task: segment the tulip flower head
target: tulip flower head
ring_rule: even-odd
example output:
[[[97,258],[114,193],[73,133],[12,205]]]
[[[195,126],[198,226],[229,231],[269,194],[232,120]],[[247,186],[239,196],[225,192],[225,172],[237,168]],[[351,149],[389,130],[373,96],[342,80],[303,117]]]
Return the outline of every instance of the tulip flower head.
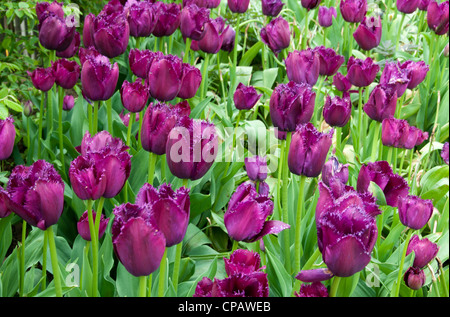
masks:
[[[206,26],[210,19],[210,10],[206,8],[200,7],[194,4],[192,4],[183,8],[181,12],[180,19],[180,30],[184,38],[189,38],[198,41],[202,39],[206,34]],[[214,28],[210,32],[217,31],[216,27],[213,23],[212,25],[208,26]]]
[[[449,142],[445,142],[441,151],[441,156],[445,164],[449,165]]]
[[[331,48],[327,48],[323,46],[318,46],[313,49],[318,55],[320,63],[319,74],[320,75],[329,77],[335,75],[341,66],[345,61],[344,56],[337,54],[335,50]],[[315,84],[310,83],[311,86]]]
[[[285,4],[280,0],[261,0],[262,11],[263,15],[274,17],[278,16],[282,9]]]
[[[412,89],[416,88],[419,84],[423,82],[429,70],[429,65],[425,64],[425,62],[421,61],[416,62],[408,60],[403,63],[399,63],[399,67],[402,69],[406,69],[407,76],[409,81],[408,84],[407,88],[412,90]]]
[[[334,7],[330,7],[330,8],[324,6],[320,6],[319,8],[318,15],[318,21],[321,26],[326,28],[331,26],[333,22],[333,17],[336,18],[337,16],[337,12],[335,8]]]
[[[119,75],[119,68],[117,63],[111,65],[110,61],[106,56],[100,55],[99,56],[87,58],[82,66],[81,75],[82,93],[85,98],[92,101],[107,100],[111,98],[115,91]]]
[[[397,91],[397,96],[400,97],[403,95],[408,87],[410,80],[410,75],[409,77],[410,72],[407,68],[403,68],[400,62],[387,62],[384,68],[380,78],[380,84],[393,86]]]
[[[418,9],[420,0],[397,0],[396,3],[396,4],[398,11],[406,14],[410,14],[414,12]]]
[[[78,53],[81,41],[80,34],[79,32],[75,32],[73,39],[69,46],[63,51],[56,51],[56,56],[62,58],[70,58],[74,56]]]
[[[50,50],[65,51],[71,44],[75,35],[75,27],[67,23],[63,16],[58,15],[53,12],[46,11],[40,16],[38,28],[39,32],[39,40],[42,46]]]
[[[55,82],[55,76],[54,71],[52,67],[47,67],[49,68],[37,68],[32,72],[27,71],[27,73],[30,77],[33,85],[35,88],[40,90],[43,92],[49,91],[53,86]]]
[[[247,10],[249,6],[250,0],[228,0],[228,6],[230,10],[234,13],[245,13]]]
[[[52,66],[55,77],[55,81],[57,85],[65,89],[72,89],[77,83],[80,76],[80,65],[76,61],[72,61],[62,58],[64,59],[59,59],[55,62],[52,62]]]
[[[417,230],[422,229],[427,223],[431,217],[433,210],[433,205],[431,200],[423,199],[417,196],[411,195],[406,196],[402,197],[398,200],[398,207],[399,217],[402,224],[410,228]]]
[[[391,85],[383,85],[379,84],[374,88],[370,94],[369,98],[363,109],[368,116],[373,120],[381,122],[385,119],[395,115],[396,108],[397,104],[397,90]]]
[[[63,109],[64,111],[68,111],[72,110],[75,104],[75,101],[73,96],[71,95],[65,95],[63,101]]]
[[[449,2],[448,0],[441,3],[431,0],[427,8],[427,22],[430,29],[437,35],[443,35],[448,33],[449,29]]]
[[[369,56],[364,60],[355,58],[351,56],[347,64],[347,77],[352,85],[359,87],[367,87],[375,80],[376,76],[380,69],[380,66],[373,61]]]
[[[340,2],[340,11],[345,21],[351,23],[360,23],[363,21],[367,11],[367,0],[343,0],[341,1]]]
[[[262,42],[268,46],[276,55],[284,49],[290,46],[290,30],[289,23],[282,17],[280,16],[270,21],[266,26],[261,29],[260,34]]]
[[[368,51],[378,46],[380,43],[382,35],[382,30],[381,17],[377,18],[373,16],[371,17],[365,17],[361,24],[360,23],[353,35],[354,38],[360,47],[362,49]]]
[[[414,267],[423,268],[435,258],[439,250],[439,246],[426,238],[420,239],[418,235],[414,235],[410,240],[407,249],[406,255],[411,254],[409,253],[414,252],[414,260],[413,265]]]
[[[181,87],[178,93],[177,97],[184,99],[188,99],[193,98],[196,94],[201,84],[202,80],[202,75],[200,69],[194,66],[187,63],[182,63],[182,80]]]
[[[337,157],[333,155],[329,159],[324,165],[322,172],[322,180],[327,186],[331,186],[331,179],[336,179],[342,183],[342,184],[346,184],[349,178],[348,164],[343,164],[338,161]]]
[[[130,27],[126,17],[122,11],[118,11],[110,13],[106,11],[102,11],[93,21],[93,28],[92,32],[95,46],[98,51],[103,55],[112,58],[122,55],[126,50],[128,45],[130,33]]]
[[[91,237],[88,218],[88,211],[85,211],[82,215],[77,223],[77,230],[80,236],[86,241],[91,241]],[[103,214],[100,215],[99,233],[99,237],[97,238],[101,239],[103,236],[106,230],[109,220],[105,218]],[[93,211],[93,215],[94,223],[96,218],[97,214]]]
[[[153,8],[156,19],[155,26],[153,31],[153,35],[157,37],[162,37],[171,35],[179,28],[180,24],[181,8],[179,4],[173,3],[165,3],[161,1],[158,1],[153,4]]]
[[[141,79],[131,83],[126,80],[123,83],[120,91],[122,104],[123,104],[124,108],[133,113],[137,113],[142,111],[146,105],[149,98],[149,93],[146,87],[142,84]]]
[[[323,115],[325,122],[329,125],[333,127],[343,127],[347,124],[350,119],[352,106],[349,94],[345,92],[343,97],[336,96],[332,98],[328,95],[327,95],[325,103],[323,107]]]
[[[309,11],[316,8],[320,4],[321,0],[301,0],[301,5]]]
[[[295,296],[298,297],[328,297],[328,291],[326,287],[320,282],[313,282],[315,283],[307,284],[302,284],[298,293],[294,292]]]
[[[178,94],[181,89],[181,85],[183,80],[183,61],[177,56],[172,55],[164,55],[159,58],[155,58],[151,64],[146,81],[146,84],[152,97],[160,101],[169,101],[174,99]]]
[[[124,7],[125,16],[126,15],[130,30],[130,35],[134,37],[147,37],[151,35],[155,26],[155,16],[152,4],[148,2],[144,1],[128,0]]]
[[[11,155],[13,151],[15,140],[16,132],[14,124],[14,120],[11,115],[4,120],[0,119],[0,161],[8,159]]]
[[[341,74],[343,73],[337,72],[333,77],[333,84],[338,91],[345,92],[349,91],[352,85],[348,79],[348,77],[343,75]]]
[[[249,110],[253,108],[257,103],[262,96],[262,94],[258,94],[256,90],[253,86],[247,86],[241,83],[239,83],[237,87],[233,97],[236,108],[240,110]]]
[[[267,158],[265,157],[259,156],[255,156],[253,157],[249,157],[245,158],[245,166],[249,179],[253,181],[264,181],[267,177],[268,168],[267,165]]]

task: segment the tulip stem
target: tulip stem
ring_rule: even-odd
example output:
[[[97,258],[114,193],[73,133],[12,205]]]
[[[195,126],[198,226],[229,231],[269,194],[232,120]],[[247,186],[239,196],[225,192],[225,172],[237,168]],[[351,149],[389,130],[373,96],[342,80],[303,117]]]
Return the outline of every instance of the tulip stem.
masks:
[[[154,177],[157,155],[151,152],[149,152],[149,157],[148,176],[148,183],[151,185],[153,185],[153,181]]]
[[[132,130],[133,122],[135,122],[136,114],[133,112],[131,112],[128,126],[127,135],[127,140],[126,145],[129,147],[131,147],[131,134]]]
[[[288,214],[289,216],[288,203],[288,192],[289,172],[289,168],[287,162],[288,155],[292,136],[292,132],[287,132],[286,140],[284,146],[285,144],[285,149],[284,154],[285,152],[284,164],[283,168],[282,185],[283,185],[282,192],[282,198],[281,196],[282,201],[283,215],[282,220],[287,224],[289,223],[289,219]],[[290,274],[291,272],[291,268],[290,245],[289,232],[290,231],[286,230],[284,241],[284,249],[286,264],[285,262],[287,272]]]
[[[148,277],[147,283],[148,285],[148,293],[147,297],[151,297],[152,295],[152,286],[153,278],[153,274],[150,274]]]
[[[20,263],[19,270],[20,274],[19,285],[19,296],[21,297],[23,296],[24,284],[25,264],[25,246],[26,234],[27,224],[25,220],[23,220],[22,225],[22,244],[20,248]]]
[[[92,295],[93,297],[97,297],[98,283],[98,240],[97,235],[95,229],[95,225],[93,217],[93,210],[92,212],[93,201],[91,200],[87,200],[88,220],[90,232],[92,248],[93,262],[92,269],[93,267],[92,276]],[[97,220],[97,216],[96,214],[96,218]]]
[[[238,26],[235,33],[235,44],[233,50],[233,63],[231,68],[231,72],[230,76],[231,80],[228,94],[227,107],[227,113],[230,118],[231,118],[232,114],[232,106],[231,108],[232,101],[232,97],[234,94],[237,78],[236,79],[237,57],[237,49],[239,42],[239,36],[240,28],[239,30],[241,15],[237,13],[237,20],[236,25]]]
[[[203,63],[202,86],[201,84],[201,101],[202,99],[203,101],[206,96],[206,92],[208,85],[208,66],[209,62],[210,54],[206,53],[205,56]]]
[[[98,113],[99,103],[101,102],[94,102],[94,106],[93,123],[93,133],[94,135],[97,134],[98,130]]]
[[[403,268],[405,260],[407,249],[407,248],[413,232],[414,232],[414,230],[410,228],[408,231],[407,236],[404,242],[404,247],[401,256],[400,264],[399,269],[398,277],[397,279],[395,292],[393,297],[398,297],[399,295],[401,282],[403,274]]]
[[[336,297],[340,282],[341,278],[337,276],[334,276],[333,279],[332,283],[330,288],[329,297]]]
[[[408,183],[411,184],[411,180],[412,168],[412,163],[414,151],[414,149],[410,149],[409,167],[408,174]]]
[[[398,51],[400,39],[400,36],[402,32],[398,32],[397,34],[396,43],[396,51]],[[402,30],[402,28],[405,18],[406,14],[402,13],[402,16],[399,28],[398,29],[398,30]]]
[[[47,234],[44,233],[43,247],[43,251],[42,270],[42,279],[41,289],[42,291],[46,289],[46,278],[47,274],[46,270],[47,266],[47,254],[48,242],[48,238]]]
[[[377,148],[379,144],[378,145],[381,126],[381,123],[379,122],[375,122],[375,128],[374,137],[372,142],[372,146],[371,161],[374,162],[376,161],[379,156],[379,153],[377,153]]]
[[[302,37],[302,50],[305,50],[307,46],[307,41],[308,35],[307,37],[308,32],[309,20],[309,11],[310,10],[306,9],[306,13],[304,19],[305,19],[305,23],[304,30]]]
[[[46,232],[48,236],[48,241],[50,249],[51,261],[52,262],[53,278],[55,286],[56,297],[62,297],[62,290],[60,274],[58,261],[56,247],[53,229],[51,225],[46,231]]]
[[[62,117],[63,113],[64,93],[64,89],[61,87],[59,87],[58,95],[59,99],[59,111],[58,124],[59,144],[61,167],[62,175],[64,178],[66,174],[65,169],[65,159],[64,152],[63,131],[63,126]]]
[[[141,133],[143,121],[144,113],[145,115],[145,110],[142,110],[139,114],[139,124],[138,141],[138,150],[142,149],[142,138]]]
[[[186,43],[185,52],[183,58],[183,63],[188,63],[190,50],[191,45],[192,41],[190,38],[186,38]]]
[[[107,118],[108,130],[111,134],[113,133],[112,122],[112,102],[111,98],[106,101],[107,114]]]
[[[140,276],[139,279],[139,297],[146,297],[147,291],[147,276]]]
[[[45,97],[45,93],[43,92],[41,92],[40,111],[39,121],[38,140],[38,159],[40,159],[42,158],[41,154],[41,150],[42,146],[41,145],[42,141],[43,123],[44,107]]]
[[[173,284],[175,292],[175,296],[177,294],[179,277],[180,266],[183,243],[184,242],[181,242],[177,244],[176,249],[174,264],[173,269]]]
[[[233,243],[231,253],[232,253],[238,249],[239,247],[239,241],[233,240]]]
[[[298,196],[298,200],[296,220],[295,235],[295,268],[293,269],[300,271],[300,263],[302,246],[301,231],[301,222],[303,210],[304,194],[304,190],[307,177],[303,175],[300,175],[299,189]]]
[[[363,116],[363,111],[362,106],[363,100],[363,87],[360,87],[359,89],[359,93],[358,112],[358,126],[359,132],[358,141],[358,145],[357,154],[358,154],[362,153],[360,151],[362,147],[363,149],[363,144],[362,140],[363,136],[363,122],[362,124]]]
[[[158,297],[162,297],[164,296],[165,286],[166,265],[167,259],[167,248],[166,248],[163,255],[160,265],[159,274],[158,296]]]

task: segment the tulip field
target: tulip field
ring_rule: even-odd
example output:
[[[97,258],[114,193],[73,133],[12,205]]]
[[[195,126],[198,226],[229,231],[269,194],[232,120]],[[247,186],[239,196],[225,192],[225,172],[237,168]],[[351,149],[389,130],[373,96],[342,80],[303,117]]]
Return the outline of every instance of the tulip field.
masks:
[[[183,298],[183,305],[170,307],[179,311],[192,310],[187,299],[228,297],[275,298],[320,297],[374,298],[449,297],[449,0],[62,0],[58,1],[20,0],[0,2],[0,297],[124,297]]]

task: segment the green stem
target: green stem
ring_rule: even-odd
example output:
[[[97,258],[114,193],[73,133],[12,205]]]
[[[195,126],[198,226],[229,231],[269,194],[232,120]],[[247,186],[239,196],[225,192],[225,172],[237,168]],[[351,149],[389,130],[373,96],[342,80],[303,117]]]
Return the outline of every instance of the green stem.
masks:
[[[334,276],[333,279],[332,283],[330,288],[329,297],[336,297],[340,282],[341,278],[342,277]]]
[[[139,297],[146,297],[147,291],[146,286],[147,288],[147,276],[140,276],[139,279]]]
[[[231,253],[232,253],[238,249],[239,247],[239,241],[233,240],[233,243]]]
[[[155,167],[156,163],[157,155],[151,152],[149,152],[149,157],[148,176],[148,183],[151,185],[153,185],[153,181],[155,172]]]
[[[167,248],[166,248],[163,255],[160,265],[159,274],[158,296],[158,297],[162,297],[164,296],[165,286],[166,265],[167,259]]]
[[[93,128],[93,106],[88,103],[87,105],[88,119],[88,124],[89,132],[91,135],[91,137],[94,133]]]
[[[147,280],[148,288],[148,292],[147,297],[151,297],[152,287],[153,274],[150,274],[148,277],[148,282]]]
[[[284,163],[285,159],[284,158],[285,147],[282,141],[281,143],[280,150],[280,154],[278,168],[278,175],[277,180],[278,178],[277,185],[277,209],[279,213],[279,215],[278,219],[282,220],[282,216],[281,197],[281,186],[280,184],[282,180],[282,176]]]
[[[61,87],[59,87],[58,95],[59,99],[59,109],[58,126],[59,144],[60,156],[62,176],[66,176],[65,167],[64,144],[63,141],[63,123],[62,114],[63,116],[64,89]]]
[[[96,102],[94,102],[94,106],[93,121],[93,133],[94,135],[97,134],[98,130],[98,112],[100,104],[100,101]]]
[[[396,45],[396,51],[398,51],[399,47],[400,36],[402,32],[397,32]],[[398,30],[402,30],[403,25],[405,18],[406,14],[402,13],[402,16],[399,28],[398,29]]]
[[[320,99],[321,92],[325,81],[325,76],[320,76],[320,82],[317,90],[316,99],[315,98],[316,103],[314,112],[313,117],[313,123],[317,124],[318,127],[319,125],[322,117],[321,113],[321,109],[320,104],[323,104],[322,99]],[[320,119],[318,121],[317,118],[318,114]]]
[[[177,294],[179,278],[180,264],[181,260],[181,256],[183,244],[183,242],[180,242],[176,247],[175,259],[173,269],[173,284],[175,292],[175,294]]]
[[[93,217],[93,210],[92,212],[93,201],[88,199],[87,204],[88,216],[88,220],[91,238],[92,252],[93,260],[92,269],[93,267],[92,274],[92,296],[97,298],[98,284],[98,239],[97,234],[95,228],[95,223]],[[96,217],[97,220],[97,214]]]
[[[186,42],[185,53],[183,57],[183,62],[186,63],[188,62],[189,58],[190,49],[192,41],[190,38],[186,38]]]
[[[340,150],[338,151],[341,152],[342,152],[341,146],[342,148],[342,129],[341,127],[337,127],[335,128],[336,138],[336,149]]]
[[[362,106],[363,100],[362,95],[363,87],[360,87],[359,89],[359,93],[358,112],[358,128],[359,132],[358,141],[358,148],[356,152],[356,153],[360,153],[360,151],[363,146],[362,138],[363,136],[363,126],[362,122],[363,116],[363,111]],[[365,88],[368,89],[368,88],[369,87]]]
[[[50,226],[46,231],[46,232],[48,236],[48,240],[50,251],[52,265],[53,273],[53,278],[55,287],[56,297],[62,297],[62,290],[60,273],[55,241],[54,234],[52,226]]]
[[[316,260],[320,257],[321,253],[319,249],[320,248],[316,248],[316,250],[314,252],[305,264],[302,269],[304,270],[308,270],[311,269]]]
[[[107,120],[108,130],[111,134],[113,133],[112,120],[112,100],[111,98],[106,101],[107,115]]]
[[[302,37],[302,50],[305,50],[307,46],[307,42],[308,38],[307,33],[308,35],[309,17],[309,11],[310,10],[306,9],[305,19],[305,23],[304,30]]]
[[[381,123],[379,122],[375,122],[375,131],[374,138],[372,142],[372,148],[371,157],[371,161],[373,162],[377,161],[378,156],[379,158],[379,153],[377,153],[377,149],[379,145],[379,140],[381,127]]]
[[[239,35],[240,31],[239,27],[236,29],[235,36],[235,43],[233,51],[233,63],[231,68],[230,77],[231,81],[228,93],[227,108],[227,113],[230,118],[231,118],[232,114],[232,102],[235,88],[237,79],[236,77],[237,59],[237,48],[239,44]],[[240,25],[241,14],[237,14],[237,21],[236,25],[238,26]]]
[[[413,165],[412,163],[414,151],[414,149],[412,149],[408,151],[410,151],[410,152],[408,172],[408,183],[411,184],[412,165]]]
[[[47,267],[47,254],[48,242],[48,238],[47,234],[44,234],[43,249],[42,248],[43,252],[42,271],[42,276],[43,280],[41,286],[42,291],[46,289],[46,285]]]
[[[38,159],[40,159],[42,158],[41,147],[42,149],[41,142],[42,144],[43,128],[43,121],[44,111],[45,93],[43,92],[41,92],[40,111],[39,119],[38,138]]]
[[[282,220],[287,224],[289,223],[289,219],[288,214],[289,214],[288,205],[288,194],[289,172],[289,168],[287,164],[287,159],[291,142],[292,132],[287,132],[286,140],[284,146],[285,144],[285,160],[283,168],[282,185],[283,184],[281,201],[283,210],[283,215]],[[285,230],[284,249],[286,264],[285,262],[287,272],[290,274],[292,270],[291,269],[290,244],[289,234],[289,230]]]
[[[22,244],[20,248],[20,263],[19,270],[20,274],[19,283],[19,296],[23,298],[24,285],[25,265],[25,248],[26,234],[27,224],[25,220],[23,220],[22,225]]]
[[[413,229],[409,229],[407,235],[407,236],[404,242],[404,247],[402,252],[401,257],[400,263],[395,292],[393,297],[398,297],[399,295],[401,282],[403,275],[403,268],[405,260],[407,249],[409,242],[414,231]]]
[[[210,54],[206,53],[205,56],[203,68],[202,80],[201,89],[201,100],[205,100],[204,99],[206,96],[206,92],[208,85],[208,67],[210,56]]]
[[[142,149],[142,138],[141,133],[143,121],[143,118],[145,114],[145,110],[142,110],[139,115],[139,124],[138,141],[138,148],[139,150]]]
[[[298,200],[296,220],[295,233],[295,264],[294,270],[300,271],[300,263],[302,246],[301,231],[301,223],[303,211],[304,205],[303,207],[304,197],[304,190],[307,177],[303,175],[300,175],[299,191],[298,196]]]
[[[135,122],[136,115],[137,114],[132,112],[131,114],[130,112],[130,117],[128,126],[127,135],[127,140],[126,145],[131,148],[131,135],[133,123]]]

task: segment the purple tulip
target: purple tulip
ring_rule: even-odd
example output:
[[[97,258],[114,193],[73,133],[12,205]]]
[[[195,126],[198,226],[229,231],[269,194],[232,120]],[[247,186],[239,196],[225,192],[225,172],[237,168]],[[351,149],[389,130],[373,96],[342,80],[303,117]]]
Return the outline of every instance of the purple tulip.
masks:
[[[239,185],[229,201],[228,208],[224,216],[224,223],[230,237],[235,241],[254,242],[269,234],[276,234],[290,227],[289,225],[277,220],[266,220],[273,212],[274,205],[268,196],[258,194],[253,184],[244,183]]]
[[[338,161],[337,157],[333,155],[329,159],[324,165],[322,171],[322,180],[327,186],[331,187],[331,179],[336,179],[342,183],[342,184],[346,184],[349,178],[348,164],[342,164]]]
[[[320,65],[319,74],[325,76],[332,76],[337,73],[337,72],[341,66],[345,61],[344,56],[337,54],[335,50],[331,48],[327,48],[323,46],[318,46],[312,50],[317,53],[319,57]]]
[[[88,211],[85,211],[82,215],[77,223],[77,230],[79,234],[83,239],[87,241],[91,241],[91,237],[88,218]],[[106,230],[109,220],[105,218],[103,214],[101,214],[100,217],[99,231],[99,235],[98,239],[102,238]],[[93,211],[93,215],[94,223],[96,218],[96,213],[94,212]]]
[[[150,2],[132,0],[128,0],[124,7],[124,12],[127,17],[128,22],[130,31],[130,35],[134,37],[149,37],[152,33],[155,26],[155,17],[152,5]]]
[[[397,90],[393,86],[389,85],[377,85],[372,91],[367,102],[364,106],[364,110],[367,115],[373,120],[380,122],[384,121],[383,120],[395,115],[396,108],[397,104]]]
[[[222,43],[221,50],[229,52],[232,52],[234,48],[235,44],[235,36],[236,32],[230,24],[224,31],[222,34]]]
[[[150,94],[152,97],[160,101],[169,101],[174,99],[178,94],[181,88],[183,76],[183,62],[178,56],[170,55],[165,55],[158,59],[154,59],[149,69],[148,76],[146,82],[148,86]]]
[[[213,286],[214,284],[212,280],[205,276],[198,282],[193,297],[212,297],[212,292]]]
[[[398,200],[398,210],[400,221],[407,227],[417,230],[422,229],[427,223],[431,217],[433,212],[433,205],[431,200],[426,200],[419,197],[411,195],[406,196],[402,197]]]
[[[149,205],[144,205],[140,206],[127,203],[114,208],[113,212],[115,217],[114,218],[111,231],[114,251],[120,261],[124,266],[128,272],[135,276],[147,276],[156,271],[159,266],[165,251],[166,241],[163,233],[156,225]]]
[[[302,284],[300,287],[299,293],[295,292],[294,293],[296,297],[328,297],[328,292],[327,288],[321,283],[319,282],[315,282],[311,284]]]
[[[72,61],[65,59],[58,59],[57,61],[52,63],[53,72],[55,76],[55,83],[59,86],[65,89],[72,89],[78,81],[80,76],[80,65],[76,61]]]
[[[52,13],[61,18],[65,18],[64,17],[63,3],[60,3],[56,1],[51,2],[53,3],[44,2],[40,2],[36,3],[35,10],[37,17],[39,22],[43,22],[41,21],[46,18],[47,14]]]
[[[211,293],[211,297],[250,297],[254,298],[259,297],[269,297],[269,288],[268,284],[267,273],[261,272],[255,272],[250,274],[235,274],[229,277],[222,279],[215,279],[212,286]]]
[[[365,17],[361,24],[360,23],[353,35],[354,38],[362,50],[368,51],[378,46],[380,43],[382,35],[382,30],[381,17],[377,18],[373,16],[369,18]]]
[[[332,98],[328,95],[327,95],[325,103],[323,107],[323,115],[325,122],[329,125],[333,127],[343,127],[347,124],[350,119],[351,115],[352,105],[349,94],[345,92],[343,97],[336,96]]]
[[[376,76],[380,69],[380,66],[373,61],[369,56],[365,60],[357,59],[351,56],[347,64],[347,77],[352,85],[359,87],[366,87],[370,85],[374,81]]]
[[[69,178],[74,192],[81,200],[96,200],[103,196],[106,188],[106,171],[100,168],[100,166],[96,163],[94,158],[90,155],[86,156],[79,156],[72,161],[69,170]]]
[[[292,52],[289,52],[287,58],[285,59],[286,69],[287,76],[289,80],[295,82],[299,84],[304,83],[314,87],[319,77],[322,65],[319,53],[315,50],[309,48],[301,51],[296,50]],[[337,61],[335,61],[332,67],[330,64],[330,68],[337,66]],[[327,68],[325,65],[323,69]],[[323,63],[325,64],[325,60]]]
[[[7,191],[0,186],[0,219],[9,216],[11,213],[11,211],[9,207],[9,197]]]
[[[245,166],[249,179],[253,181],[264,181],[267,177],[268,170],[266,157],[259,156],[255,156],[250,158],[248,157],[245,158]]]
[[[11,115],[4,120],[0,119],[0,161],[8,159],[11,155],[14,147],[16,132],[14,124],[14,120]]]
[[[50,50],[65,51],[71,44],[73,40],[75,33],[75,27],[67,24],[64,18],[57,15],[51,12],[46,12],[41,19],[42,19],[38,26],[39,34],[39,40],[42,46]]]
[[[52,67],[47,67],[49,68],[37,68],[32,72],[27,71],[27,73],[30,77],[33,85],[35,88],[40,90],[44,92],[49,91],[53,86],[55,82],[55,75]]]
[[[157,2],[153,4],[154,12],[156,19],[156,24],[153,33],[154,36],[159,37],[169,36],[173,34],[177,30],[180,25],[180,21],[181,9],[180,5],[175,3],[165,3],[161,1],[157,1]]]
[[[341,1],[340,2],[340,11],[345,21],[346,21],[350,23],[361,23],[363,20],[366,14],[367,10],[367,0],[343,0]]]
[[[441,157],[446,164],[449,165],[449,142],[445,142],[441,151]]]
[[[144,114],[141,132],[141,140],[144,150],[158,155],[162,155],[166,153],[166,145],[169,134],[179,120],[183,116],[189,116],[190,112],[190,108],[188,102],[182,102],[174,106],[163,103],[159,103],[155,104],[151,103]]]
[[[192,119],[184,115],[172,130],[169,135],[166,146],[166,157],[169,168],[173,175],[179,178],[184,179],[197,180],[204,176],[213,164],[218,152],[218,136],[214,124],[205,121]]]
[[[332,138],[334,131],[332,130],[328,133],[322,133],[317,130],[312,123],[300,124],[293,134],[288,156],[288,163],[289,169],[293,174],[302,175],[309,177],[316,177],[320,175],[325,162],[332,142]]]
[[[62,58],[70,58],[76,55],[78,52],[80,45],[81,41],[80,37],[80,33],[76,32],[75,33],[73,39],[70,45],[63,51],[56,51],[56,56]]]
[[[95,47],[95,43],[93,35],[94,31],[94,23],[95,15],[92,13],[88,13],[90,14],[87,14],[84,20],[83,31],[82,36],[83,34],[83,43],[85,48]]]
[[[435,258],[439,250],[439,246],[426,238],[420,239],[418,235],[414,235],[409,242],[407,249],[406,255],[408,255],[412,252],[414,252],[414,260],[413,265],[414,267],[423,268]]]
[[[416,11],[419,5],[419,0],[397,0],[396,2],[397,10],[403,13],[408,14],[412,13]]]
[[[190,4],[194,4],[200,7],[211,8],[217,8],[220,4],[220,0],[183,0],[183,7],[190,5]]]
[[[449,32],[449,2],[448,0],[439,4],[435,1],[431,1],[428,6],[427,11],[427,22],[430,29],[434,31],[438,35],[443,35]]]
[[[333,22],[333,17],[336,18],[337,16],[337,12],[335,8],[334,7],[330,7],[330,8],[324,6],[320,6],[319,8],[318,15],[318,22],[322,27],[326,27],[326,28],[331,26]]]
[[[393,86],[397,91],[397,96],[400,97],[404,94],[409,84],[410,80],[409,76],[409,72],[407,68],[402,68],[400,62],[387,62],[384,68],[380,78],[380,84],[389,85]]]
[[[280,0],[261,0],[262,11],[263,15],[274,17],[278,16],[282,9],[285,4]]]
[[[399,63],[399,68],[406,71],[408,79],[409,80],[407,88],[412,90],[413,89],[417,87],[420,83],[422,83],[425,78],[426,77],[429,70],[429,65],[425,64],[426,63],[422,61],[414,62],[409,60],[403,63]]]
[[[64,111],[68,111],[72,110],[75,104],[75,101],[73,96],[71,95],[65,95],[63,101],[63,109]]]
[[[143,85],[141,80],[139,78],[136,82],[131,83],[126,80],[123,83],[120,91],[122,104],[123,104],[124,108],[133,113],[137,113],[142,111],[146,105],[149,98],[149,93],[145,86]]]
[[[347,76],[342,75],[342,73],[338,72],[333,77],[333,84],[336,88],[338,91],[345,92],[349,91],[352,85],[349,80]]]
[[[23,103],[23,113],[26,117],[30,117],[33,113],[34,112],[33,108],[33,104],[31,100],[28,100]]]
[[[149,50],[145,50],[131,49],[129,56],[129,62],[130,68],[134,75],[145,80],[148,76],[148,72],[153,61],[153,60],[162,58],[164,55],[160,52],[153,52]]]
[[[57,223],[63,211],[64,203],[64,182],[53,166],[53,165],[43,160],[38,160],[30,166],[19,165],[14,168],[10,176],[7,186],[7,191],[9,195],[8,205],[10,210],[18,215],[29,224],[38,228],[44,230]]]
[[[128,45],[130,33],[130,28],[126,17],[124,13],[119,11],[108,14],[108,12],[101,12],[93,21],[93,38],[96,49],[103,55],[112,58],[122,55],[126,50]]]
[[[316,94],[308,84],[298,84],[292,81],[287,84],[279,84],[274,90],[270,99],[270,114],[273,124],[278,130],[290,132],[295,131],[297,125],[309,122],[311,120],[314,110]]]
[[[215,19],[211,19],[204,24],[205,33],[203,38],[197,42],[199,49],[204,52],[211,54],[215,54],[219,52],[222,46],[223,42],[223,34],[226,28],[229,28],[229,26],[225,26],[225,21],[221,16]]]
[[[228,276],[232,276],[232,275],[241,273],[244,274],[249,274],[260,271],[262,269],[260,265],[261,261],[260,257],[258,253],[250,250],[241,249],[237,249],[231,254],[229,259],[224,257],[225,270]]]
[[[81,145],[77,149],[82,155],[86,155],[94,153],[99,153],[104,155],[109,154],[113,152],[117,153],[124,152],[128,150],[128,148],[123,142],[120,138],[116,138],[112,137],[110,133],[106,131],[102,131],[91,137],[90,132],[86,132],[82,140]]]
[[[253,108],[262,96],[262,94],[258,94],[256,90],[253,86],[245,86],[244,84],[240,83],[239,83],[234,94],[233,100],[237,109],[242,110],[249,110]]]
[[[409,126],[408,132],[408,136],[403,147],[407,149],[413,149],[414,147],[419,145],[423,143],[429,136],[428,132],[424,132],[416,127],[412,126]]]
[[[426,281],[426,277],[424,271],[421,269],[414,267],[410,267],[406,272],[404,275],[404,281],[406,285],[410,288],[414,290],[419,290],[424,285]]]
[[[87,59],[82,66],[81,75],[81,80],[83,96],[88,99],[93,101],[106,100],[110,99],[115,92],[115,89],[118,81],[119,73],[119,68],[117,63],[111,64],[109,59],[105,56],[99,55],[99,56]]]
[[[261,29],[260,34],[262,42],[268,46],[276,55],[284,49],[289,47],[290,43],[290,30],[289,23],[283,18],[280,16],[270,21],[266,26]]]
[[[325,268],[320,268],[318,269],[304,270],[299,272],[295,277],[296,279],[301,281],[305,283],[315,283],[328,280],[332,278],[333,274],[329,269]]]
[[[200,70],[196,67],[187,63],[182,63],[182,74],[183,72],[182,79],[181,88],[177,96],[182,99],[188,99],[193,98],[196,94],[201,84],[202,80],[202,75]]]
[[[431,0],[419,0],[419,2],[418,6],[419,10],[423,11],[427,11],[428,6]]]
[[[190,209],[189,189],[182,187],[175,191],[172,189],[170,184],[163,184],[157,189],[147,183],[141,188],[136,197],[136,204],[141,206],[146,205],[150,206],[155,225],[164,235],[166,242],[166,248],[181,243],[186,233],[187,227],[189,223]]]
[[[416,145],[414,141],[412,145],[408,140],[410,131],[410,127],[407,121],[401,119],[397,119],[391,116],[392,117],[387,118],[382,121],[382,133],[381,131],[383,145],[391,147],[400,148],[412,148]],[[407,141],[411,146],[413,147],[407,146]]]
[[[302,7],[303,7],[309,11],[316,8],[320,4],[321,0],[301,0],[301,3]]]
[[[199,41],[205,36],[206,32],[206,25],[210,20],[210,10],[206,8],[199,7],[194,4],[182,8],[180,19],[180,30],[184,38],[189,38],[193,40]]]
[[[80,62],[81,67],[83,66],[86,60],[100,56],[102,56],[93,46],[88,49],[81,47],[80,48],[78,54],[78,55]]]
[[[247,10],[248,9],[250,0],[228,0],[228,6],[230,10],[234,13],[245,13]]]

